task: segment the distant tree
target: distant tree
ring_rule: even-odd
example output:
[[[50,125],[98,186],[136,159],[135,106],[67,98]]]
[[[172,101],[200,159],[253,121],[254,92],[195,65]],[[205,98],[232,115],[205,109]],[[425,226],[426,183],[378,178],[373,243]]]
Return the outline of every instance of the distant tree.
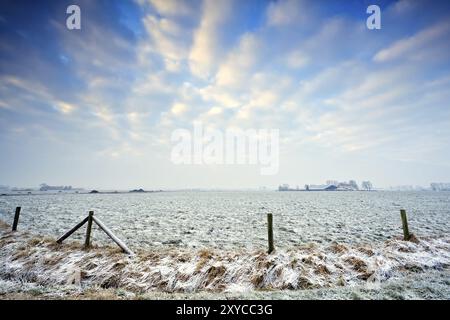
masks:
[[[361,184],[361,188],[364,190],[368,190],[368,181],[362,181]]]
[[[353,190],[359,190],[358,184],[355,182],[357,181],[351,180],[350,179],[349,184]]]
[[[370,181],[363,181],[361,185],[362,189],[366,190],[367,191],[371,191],[373,189],[373,185],[372,184]]]

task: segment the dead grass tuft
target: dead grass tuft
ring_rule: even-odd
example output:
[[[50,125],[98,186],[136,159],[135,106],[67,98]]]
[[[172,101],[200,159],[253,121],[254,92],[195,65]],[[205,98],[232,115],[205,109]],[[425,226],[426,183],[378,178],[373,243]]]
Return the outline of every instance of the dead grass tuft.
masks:
[[[302,276],[300,276],[297,281],[297,288],[302,289],[310,289],[314,287],[313,283],[306,277]]]
[[[348,248],[344,245],[338,243],[334,243],[329,247],[330,251],[331,251],[336,254],[341,253],[341,254],[347,252],[348,250]]]
[[[410,234],[410,236],[409,241],[415,243],[415,244],[419,244],[420,242],[420,241],[414,234]]]
[[[256,274],[255,274],[251,277],[250,281],[255,288],[259,289],[263,287],[265,277],[265,273],[261,272]]]
[[[317,274],[323,275],[327,275],[331,274],[331,273],[328,268],[324,265],[322,264],[318,264],[320,265],[317,265],[314,271]]]
[[[19,251],[13,255],[11,260],[14,261],[18,260],[22,258],[25,258],[29,256],[29,251],[25,249],[21,250],[17,250]]]
[[[27,242],[28,245],[33,246],[37,246],[43,244],[43,242],[44,242],[42,238],[40,238],[34,237],[36,238],[29,239]]]
[[[11,228],[11,226],[5,222],[1,220],[0,221],[0,229],[2,229],[6,230]]]
[[[198,255],[199,261],[197,264],[196,268],[196,272],[199,272],[209,261],[213,257],[211,251],[206,249],[203,249],[199,251]]]
[[[358,272],[362,273],[366,273],[367,271],[367,264],[362,260],[356,257],[350,257],[344,260],[344,261],[350,265],[351,265],[352,269]]]
[[[207,280],[205,285],[208,286],[221,281],[222,280],[222,276],[225,274],[226,270],[227,269],[223,266],[210,266],[206,272],[207,276]]]
[[[199,258],[206,259],[211,259],[213,255],[212,256],[212,251],[207,249],[203,249],[198,252],[198,254]]]
[[[53,266],[58,264],[63,258],[63,256],[61,255],[47,255],[49,256],[44,256],[43,261],[44,264],[46,265]]]
[[[365,254],[370,257],[374,255],[374,251],[369,248],[365,247],[359,247],[356,249],[360,252]]]
[[[100,285],[103,288],[119,288],[121,279],[120,275],[116,274],[112,274],[112,275],[103,280]]]

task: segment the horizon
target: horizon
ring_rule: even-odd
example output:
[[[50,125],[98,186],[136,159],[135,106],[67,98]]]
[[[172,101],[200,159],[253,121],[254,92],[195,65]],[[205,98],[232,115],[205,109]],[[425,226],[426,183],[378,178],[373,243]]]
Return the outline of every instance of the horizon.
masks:
[[[53,192],[61,190],[62,191],[90,191],[95,190],[103,192],[127,192],[141,189],[146,192],[161,191],[247,191],[279,191],[278,189],[283,185],[287,185],[293,189],[298,188],[303,191],[306,185],[312,186],[329,185],[328,183],[324,182],[322,183],[290,184],[281,183],[275,186],[271,185],[262,185],[254,187],[248,187],[244,186],[238,187],[215,187],[217,186],[202,187],[190,186],[178,188],[149,188],[140,185],[138,186],[127,188],[115,188],[110,186],[105,188],[100,188],[93,186],[76,186],[68,184],[62,185],[46,184],[51,187],[70,187],[70,189],[52,189],[47,191]],[[432,184],[439,184],[446,185],[446,189],[450,184],[447,182],[432,182],[427,185],[414,185],[400,184],[385,186],[373,186],[372,191],[428,191],[432,190]],[[15,186],[0,184],[0,190],[4,189],[11,191],[30,191],[28,190],[38,191],[41,186],[47,183],[43,183],[36,186]],[[367,191],[362,188],[362,182],[356,181],[357,184],[360,191]],[[344,183],[349,181],[339,181],[339,183]]]
[[[328,180],[347,181],[371,181],[375,188],[406,186],[429,187],[432,182],[450,182],[450,28],[450,1],[376,1],[381,9],[381,29],[369,30],[365,23],[370,15],[365,10],[375,1],[336,1],[324,3],[304,0],[260,1],[164,1],[160,0],[110,1],[22,1],[1,1],[0,8],[0,156],[0,185],[28,188],[44,183],[102,190],[116,190],[245,189],[269,188],[286,183],[292,186],[324,183]],[[249,134],[248,153],[239,164],[239,146],[233,146],[233,161],[228,161],[224,139],[230,130],[255,131],[257,156],[252,163]],[[189,134],[189,158],[176,162],[174,136],[178,131],[180,140]],[[66,7],[77,4],[81,11],[81,30],[68,30]],[[223,157],[208,157],[206,140],[219,141],[214,150]],[[196,138],[195,126],[204,123],[205,135]],[[196,161],[196,144],[200,143],[200,161]],[[269,166],[275,170],[264,173]]]

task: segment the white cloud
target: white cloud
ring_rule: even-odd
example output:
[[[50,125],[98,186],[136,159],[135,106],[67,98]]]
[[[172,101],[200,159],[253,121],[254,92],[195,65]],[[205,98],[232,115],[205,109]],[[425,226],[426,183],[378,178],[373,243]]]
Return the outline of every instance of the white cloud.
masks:
[[[216,107],[213,107],[206,113],[211,116],[218,115],[222,114],[223,113],[223,109],[219,107],[215,106]]]
[[[161,55],[170,61],[178,61],[186,58],[188,53],[188,47],[186,41],[182,41],[188,33],[186,32],[178,25],[173,21],[166,18],[158,18],[148,14],[143,20],[146,29],[152,40],[152,46],[148,48],[144,47],[147,51],[154,51]]]
[[[40,82],[18,78],[18,77],[6,75],[0,78],[0,89],[7,91],[7,86],[12,86],[21,90],[22,91],[21,100],[30,100],[51,106],[63,115],[67,115],[76,110],[76,106],[72,103],[58,99],[57,95]],[[0,101],[0,107],[9,108],[11,107],[10,102]],[[29,112],[32,110],[27,108],[27,110],[21,110]],[[13,103],[15,105],[17,111],[17,104]],[[34,110],[35,113],[37,110]]]
[[[241,37],[238,47],[229,54],[225,62],[221,64],[216,75],[216,83],[221,86],[238,87],[242,86],[251,74],[251,70],[257,63],[259,61],[261,52],[263,45],[255,34],[247,33]]]
[[[353,77],[336,93],[321,95],[319,99],[316,94],[305,96],[301,104],[296,106],[295,111],[285,110],[294,114],[298,113],[298,108],[310,110],[297,119],[297,128],[304,128],[299,135],[303,135],[303,142],[321,146],[337,152],[361,152],[374,154],[387,152],[391,149],[395,150],[395,156],[418,158],[427,158],[428,148],[420,142],[426,136],[434,146],[442,146],[446,144],[442,134],[436,136],[436,127],[445,127],[444,123],[449,123],[448,113],[441,103],[449,98],[444,87],[446,82],[445,78],[431,81],[426,85],[417,77],[419,68],[412,66],[402,66],[379,71],[349,73],[346,77]],[[333,86],[334,78],[324,77],[321,81],[329,82],[329,86]],[[441,119],[438,125],[435,118],[439,114]],[[384,158],[391,158],[391,154],[386,154]],[[407,82],[401,80],[406,78],[411,80]],[[416,156],[410,155],[413,149]]]
[[[309,9],[310,5],[304,1],[300,0],[281,0],[279,1],[270,3],[267,9],[267,24],[270,26],[282,26],[286,25],[304,23],[309,20]]]
[[[445,21],[436,24],[421,31],[410,37],[396,41],[390,46],[377,52],[373,58],[374,61],[379,62],[384,62],[401,58],[404,59],[419,59],[425,56],[424,51],[430,50],[429,46],[433,46],[432,42],[445,36],[447,37],[443,41],[449,42],[450,30],[450,22]]]
[[[307,65],[309,61],[309,57],[301,50],[294,50],[286,55],[286,63],[288,67],[297,69],[303,67]]]
[[[168,77],[167,72],[163,71],[154,71],[150,70],[144,77],[139,79],[133,86],[132,91],[134,94],[143,96],[151,93],[158,94],[173,94],[176,90],[175,84],[171,83]]]
[[[373,34],[375,41],[368,40],[364,22],[351,16],[315,15],[313,2],[285,0],[267,3],[264,17],[245,17],[252,21],[237,21],[243,15],[232,16],[231,7],[239,2],[219,1],[193,1],[137,0],[142,6],[142,23],[147,33],[130,37],[114,28],[105,28],[103,23],[93,23],[92,28],[80,38],[79,33],[68,33],[63,25],[53,22],[61,33],[58,45],[70,59],[64,66],[73,70],[70,84],[83,89],[69,97],[70,92],[62,90],[63,97],[45,81],[32,81],[25,77],[0,77],[0,109],[6,116],[0,120],[0,126],[6,132],[17,125],[29,128],[25,123],[13,123],[8,129],[8,114],[22,112],[28,119],[45,114],[54,124],[56,119],[69,124],[83,148],[102,150],[105,156],[124,160],[140,153],[150,155],[158,154],[165,164],[164,152],[155,152],[155,147],[170,146],[170,133],[174,128],[189,126],[195,121],[202,121],[216,128],[280,128],[281,141],[289,141],[291,149],[301,150],[286,162],[309,156],[304,148],[311,148],[314,158],[324,158],[313,152],[320,149],[332,155],[342,153],[351,162],[348,152],[360,155],[369,162],[377,154],[436,163],[425,153],[434,152],[440,162],[444,162],[443,145],[447,150],[450,124],[448,68],[428,68],[428,62],[448,62],[450,23],[440,22],[402,40],[396,36],[409,26],[403,25],[394,32]],[[396,6],[399,15],[402,10],[417,11],[408,1],[399,1]],[[378,38],[390,45],[380,50]],[[47,132],[62,139],[67,138],[57,135],[50,126]],[[428,20],[420,20],[420,26],[426,25]],[[84,129],[87,135],[78,135]],[[226,24],[231,21],[232,29]]]
[[[147,0],[160,14],[165,15],[172,16],[187,15],[191,14],[193,9],[189,5],[191,1],[175,0]],[[139,0],[141,4],[145,3],[145,0]]]
[[[59,101],[56,103],[56,107],[61,113],[66,114],[68,114],[74,111],[75,107],[75,106],[69,103],[63,101]]]
[[[171,111],[172,114],[177,116],[182,114],[186,112],[188,109],[188,108],[185,104],[178,102],[172,106]]]
[[[241,103],[239,95],[237,92],[226,90],[218,86],[213,85],[209,85],[209,86],[199,89],[198,92],[201,95],[202,99],[208,102],[213,101],[225,107],[229,108],[233,108],[238,107]]]
[[[203,13],[200,24],[193,37],[193,44],[189,56],[189,65],[192,73],[197,76],[202,78],[206,78],[210,76],[221,54],[220,29],[224,27],[224,24],[231,13],[231,0],[205,0],[203,8]]]

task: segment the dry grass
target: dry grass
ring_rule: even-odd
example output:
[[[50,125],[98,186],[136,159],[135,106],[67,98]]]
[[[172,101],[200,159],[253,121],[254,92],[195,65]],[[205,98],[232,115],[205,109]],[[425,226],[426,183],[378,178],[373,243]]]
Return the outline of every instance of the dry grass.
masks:
[[[12,227],[8,224],[0,220],[0,230],[6,230],[11,228]]]
[[[384,281],[397,272],[423,271],[427,268],[442,268],[449,265],[450,239],[422,239],[418,244],[396,240],[391,240],[376,247],[366,246],[348,246],[336,243],[329,246],[305,245],[286,250],[280,249],[269,255],[264,250],[250,251],[227,251],[203,249],[172,248],[147,251],[138,249],[135,257],[129,257],[115,247],[94,247],[85,251],[81,242],[66,242],[57,245],[54,238],[39,237],[23,232],[11,233],[7,228],[0,232],[0,280],[15,281],[19,283],[32,283],[41,288],[63,288],[61,299],[120,299],[152,292],[182,293],[203,291],[222,292],[235,286],[247,288],[251,290],[293,290],[348,285],[375,279]],[[17,293],[11,292],[1,298],[9,299],[32,298],[40,295],[43,299],[52,298],[46,292],[34,291]],[[124,296],[123,291],[129,292]]]
[[[297,288],[304,289],[312,289],[314,286],[308,278],[303,276],[300,276],[297,281]]]
[[[226,268],[223,266],[210,266],[206,272],[207,276],[207,280],[205,284],[207,286],[212,286],[215,284],[220,283],[221,279],[225,273],[226,272]]]
[[[367,272],[367,264],[362,260],[356,257],[349,257],[344,260],[344,261],[350,265],[354,270],[358,272],[363,273]]]
[[[212,258],[213,257],[211,251],[206,249],[202,249],[198,254],[198,262],[196,268],[196,272],[200,272],[203,268]]]
[[[318,265],[317,265],[314,271],[317,274],[323,275],[327,275],[331,274],[330,270],[324,265],[320,264]]]
[[[336,254],[341,253],[339,254],[346,253],[348,250],[349,249],[345,246],[341,244],[337,243],[333,243],[329,248],[331,252],[335,253]]]
[[[374,255],[374,253],[372,249],[365,247],[358,247],[357,250],[362,253],[363,253],[368,256],[370,257]]]

